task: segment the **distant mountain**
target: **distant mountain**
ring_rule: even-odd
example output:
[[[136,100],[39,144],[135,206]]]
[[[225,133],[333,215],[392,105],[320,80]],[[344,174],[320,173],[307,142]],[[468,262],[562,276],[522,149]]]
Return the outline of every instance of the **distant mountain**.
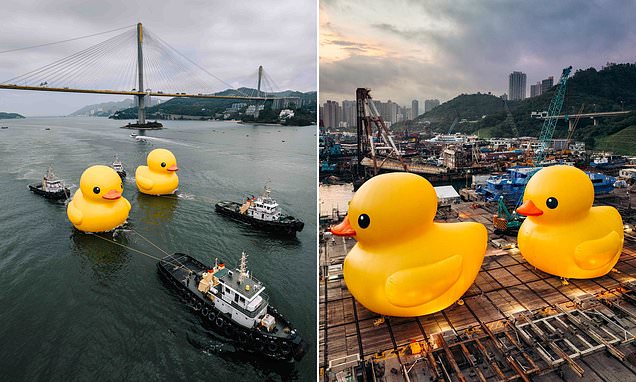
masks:
[[[22,119],[26,117],[16,113],[12,113],[0,112],[0,119]]]
[[[70,116],[87,116],[104,117],[108,117],[118,111],[124,110],[135,106],[135,100],[131,98],[120,101],[115,101],[96,104],[89,105],[85,106],[78,110],[70,114]],[[162,101],[155,97],[151,97],[151,105],[156,105]]]
[[[594,68],[578,70],[568,81],[562,114],[576,114],[584,104],[583,113],[628,110],[636,110],[636,64],[609,64],[599,71]],[[455,117],[467,120],[456,125],[454,132],[474,133],[479,132],[480,136],[512,137],[515,132],[505,110],[504,102],[501,98],[485,94],[475,94],[459,96],[418,117],[415,121],[398,125],[396,127],[416,128],[423,126],[423,121],[429,121],[431,130],[446,133]],[[598,119],[596,127],[591,119],[581,119],[573,136],[575,139],[583,141],[590,147],[603,148],[595,143],[613,141],[609,137],[625,129],[636,130],[636,112],[625,116]],[[507,101],[511,113],[519,136],[538,136],[544,121],[530,118],[531,111],[546,111],[556,90],[556,86],[542,95],[518,101]],[[567,137],[567,123],[560,119],[554,134],[555,138]],[[632,154],[636,154],[636,141],[633,146]]]
[[[504,111],[504,104],[502,98],[491,95],[478,93],[479,94],[462,94],[436,107],[430,111],[419,116],[416,120],[423,121],[428,121],[436,125],[450,125],[455,118],[471,120],[475,120],[480,118],[485,115],[495,114]]]
[[[175,97],[163,103],[152,107],[146,108],[146,115],[148,119],[185,118],[200,117],[201,119],[220,118],[224,118],[229,115],[232,118],[239,118],[248,106],[258,103],[262,104],[263,101],[254,101],[234,99],[190,98]],[[301,109],[306,112],[315,114],[317,98],[317,92],[302,92],[287,90],[282,92],[270,93],[267,94],[276,97],[296,97],[300,98],[302,105]],[[213,94],[227,96],[236,96],[255,95],[258,90],[249,88],[241,88],[237,89],[229,89]],[[128,109],[122,110],[114,114],[111,118],[118,119],[137,119],[137,107],[132,107]],[[265,102],[267,108],[272,108],[272,100]]]

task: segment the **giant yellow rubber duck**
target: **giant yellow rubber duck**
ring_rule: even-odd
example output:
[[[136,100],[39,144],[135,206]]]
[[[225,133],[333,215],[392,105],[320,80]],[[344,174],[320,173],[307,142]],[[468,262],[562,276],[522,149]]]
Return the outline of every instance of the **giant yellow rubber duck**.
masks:
[[[131,206],[127,200],[122,197],[123,185],[121,178],[112,168],[101,165],[96,165],[85,170],[80,179],[80,187],[75,193],[67,208],[67,215],[72,224],[80,231],[89,232],[104,232],[113,230],[124,223],[128,217]]]
[[[330,229],[333,234],[343,236],[354,236],[358,242],[346,256],[344,264],[344,279],[349,290],[356,299],[369,310],[384,315],[408,317],[429,314],[439,311],[457,302],[474,281],[482,264],[487,244],[487,231],[483,225],[471,222],[453,223],[437,223],[433,221],[437,208],[437,198],[434,188],[427,180],[417,175],[408,173],[392,173],[375,176],[362,185],[349,204],[348,214],[342,223]]]
[[[591,181],[585,172],[572,166],[557,165],[544,168],[537,172],[527,184],[522,205],[517,209],[518,213],[528,216],[521,226],[518,233],[518,247],[524,258],[532,265],[542,271],[565,278],[581,279],[598,277],[607,274],[616,264],[622,251],[624,234],[621,216],[615,208],[607,206],[592,207],[594,199],[594,189]]]
[[[136,170],[135,179],[140,192],[151,195],[162,195],[173,194],[179,186],[179,180],[176,173],[178,170],[176,158],[169,150],[163,149],[155,149],[150,152],[147,157],[147,162],[148,166],[139,166]]]

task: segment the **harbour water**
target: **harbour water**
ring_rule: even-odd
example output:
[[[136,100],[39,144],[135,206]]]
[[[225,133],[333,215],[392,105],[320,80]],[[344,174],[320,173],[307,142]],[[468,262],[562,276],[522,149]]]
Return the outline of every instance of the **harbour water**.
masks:
[[[0,132],[0,236],[0,344],[0,371],[3,380],[246,380],[315,380],[316,360],[316,148],[315,127],[254,126],[212,121],[164,121],[165,130],[146,132],[147,139],[139,142],[128,135],[134,131],[119,128],[124,122],[98,118],[70,118],[56,117],[3,121],[9,128]],[[299,364],[279,363],[241,353],[203,327],[199,318],[160,280],[155,260],[92,235],[78,233],[67,219],[64,204],[51,202],[28,191],[27,184],[38,182],[51,163],[57,176],[76,186],[83,170],[92,164],[109,164],[117,153],[128,173],[123,193],[133,206],[128,220],[132,230],[116,235],[116,241],[158,258],[166,255],[161,251],[187,253],[210,265],[216,257],[235,268],[243,250],[248,254],[248,267],[265,285],[272,304],[293,323],[311,348]],[[259,194],[266,183],[272,188],[272,195],[286,212],[305,221],[305,228],[294,240],[276,239],[214,213],[214,202],[224,199],[239,200],[249,194]],[[157,147],[170,149],[179,161],[180,197],[152,197],[139,194],[134,183],[134,169],[145,162],[146,153]]]

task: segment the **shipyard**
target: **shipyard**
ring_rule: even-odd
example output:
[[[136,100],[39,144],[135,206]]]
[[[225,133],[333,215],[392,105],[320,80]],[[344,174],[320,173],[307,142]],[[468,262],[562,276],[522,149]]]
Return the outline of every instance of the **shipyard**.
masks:
[[[633,344],[636,334],[636,246],[634,200],[636,157],[590,149],[573,134],[582,119],[590,118],[588,125],[596,126],[599,119],[612,116],[598,113],[567,116],[561,113],[571,67],[566,69],[550,95],[548,111],[526,116],[542,128],[537,136],[519,135],[513,120],[510,126],[513,136],[482,138],[475,134],[452,132],[459,122],[456,117],[446,132],[436,132],[426,128],[409,130],[408,124],[398,124],[399,129],[385,122],[368,89],[361,88],[356,91],[356,129],[321,127],[320,142],[319,346],[320,378],[324,381],[484,381],[631,380],[636,377],[636,349]],[[373,313],[355,299],[345,283],[343,269],[345,258],[357,243],[354,238],[334,236],[332,227],[346,219],[349,202],[363,183],[379,174],[411,171],[434,184],[438,202],[435,222],[474,222],[483,224],[488,231],[488,244],[484,260],[475,281],[457,302],[437,313],[411,317],[397,317]],[[594,188],[594,206],[612,206],[620,212],[624,226],[624,246],[618,262],[606,276],[588,279],[564,279],[538,270],[525,260],[518,247],[517,232],[524,218],[515,211],[521,203],[527,183],[537,171],[554,165],[576,166],[585,172]],[[621,110],[618,115],[629,115],[631,111]],[[510,123],[513,118],[509,110],[506,117]]]

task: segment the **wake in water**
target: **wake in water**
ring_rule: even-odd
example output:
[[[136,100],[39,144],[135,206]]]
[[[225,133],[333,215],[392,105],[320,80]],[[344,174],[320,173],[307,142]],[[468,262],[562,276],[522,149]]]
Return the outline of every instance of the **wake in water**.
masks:
[[[162,142],[166,143],[179,145],[194,148],[200,148],[200,147],[187,143],[181,141],[170,139],[156,137],[144,136],[137,136],[134,138],[138,141],[153,141]]]

